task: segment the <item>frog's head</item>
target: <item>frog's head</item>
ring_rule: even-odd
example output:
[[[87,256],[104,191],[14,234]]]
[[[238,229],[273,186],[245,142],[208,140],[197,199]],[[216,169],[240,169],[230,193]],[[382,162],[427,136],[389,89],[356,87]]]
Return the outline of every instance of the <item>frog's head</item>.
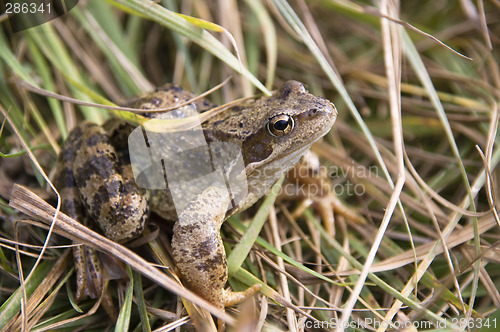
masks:
[[[310,94],[302,84],[296,81],[287,81],[276,94],[270,97],[263,97],[247,104],[236,106],[222,116],[211,121],[210,131],[214,140],[237,143],[241,148],[246,170],[250,196],[255,196],[249,200],[256,200],[285,172],[296,164],[300,158],[311,145],[330,130],[337,116],[337,111],[334,105],[328,100]]]
[[[287,81],[276,94],[270,97],[263,97],[250,103],[234,107],[230,112],[226,112],[224,117],[212,122],[212,133],[217,140],[233,142],[241,146],[246,168],[250,170],[257,169],[262,166],[281,160],[285,170],[293,166],[286,162],[287,157],[299,155],[297,161],[309,146],[327,133],[331,128],[337,116],[337,111],[334,105],[328,100],[310,94],[302,84],[296,81]]]

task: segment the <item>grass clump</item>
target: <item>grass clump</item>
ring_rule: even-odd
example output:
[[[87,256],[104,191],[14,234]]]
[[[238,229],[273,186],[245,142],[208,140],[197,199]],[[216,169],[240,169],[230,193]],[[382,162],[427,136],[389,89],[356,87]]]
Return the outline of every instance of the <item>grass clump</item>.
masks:
[[[312,148],[314,155],[305,158],[306,176],[290,173],[282,186],[298,190],[282,193],[227,221],[222,230],[230,261],[231,287],[238,290],[259,281],[266,285],[256,301],[218,314],[232,326],[295,331],[315,327],[331,329],[340,324],[351,329],[395,329],[412,324],[422,330],[445,327],[454,330],[476,330],[499,323],[500,286],[498,195],[498,102],[500,98],[499,44],[500,38],[499,5],[495,2],[466,2],[462,7],[451,1],[402,2],[358,3],[343,1],[218,1],[82,1],[61,18],[17,33],[10,31],[6,16],[0,16],[0,104],[4,119],[8,113],[11,122],[0,130],[1,282],[0,326],[5,330],[106,330],[115,326],[95,301],[74,302],[74,279],[68,238],[94,242],[92,233],[81,235],[71,223],[63,223],[49,231],[39,220],[52,221],[43,201],[57,201],[46,180],[53,179],[54,162],[68,131],[84,118],[101,124],[111,113],[92,104],[80,105],[32,92],[35,87],[87,102],[112,105],[171,81],[199,94],[232,76],[231,80],[209,98],[220,104],[258,93],[267,94],[289,78],[307,84],[310,91],[334,102],[340,115],[332,131]],[[184,300],[190,320],[174,293],[185,294],[170,278],[169,269],[154,282],[136,272],[129,271],[131,285],[110,281],[109,286],[120,311],[119,325],[134,330],[195,326],[214,329],[209,316]],[[31,188],[42,200],[26,195],[41,212],[26,218],[8,206],[14,182]],[[151,262],[169,266],[169,241],[165,231],[155,237],[137,252]],[[243,233],[264,218],[268,219],[246,258],[250,243],[239,244]],[[121,251],[128,263],[135,259],[131,251]],[[136,261],[135,271],[148,262]]]

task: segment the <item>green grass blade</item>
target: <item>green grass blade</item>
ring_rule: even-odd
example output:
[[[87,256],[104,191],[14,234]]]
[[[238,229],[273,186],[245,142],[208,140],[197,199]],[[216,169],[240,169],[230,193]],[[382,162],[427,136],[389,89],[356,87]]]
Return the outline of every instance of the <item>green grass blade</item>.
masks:
[[[115,332],[125,331],[129,331],[129,327],[130,323],[131,313],[133,298],[134,282],[133,273],[130,267],[127,265],[127,270],[129,278],[129,285],[127,288],[126,293],[115,327]]]
[[[283,175],[273,186],[270,191],[270,192],[259,209],[250,226],[245,231],[238,245],[237,244],[227,258],[228,274],[230,276],[237,272],[248,255],[262,228],[267,219],[271,206],[274,202],[281,188],[284,179]]]
[[[204,20],[203,23],[194,18],[186,19],[185,15],[181,15],[173,12],[151,1],[139,0],[122,0],[120,1],[113,1],[110,3],[118,5],[122,8],[125,7],[132,11],[135,14],[142,15],[180,34],[196,43],[223,61],[237,72],[241,74],[249,80],[260,90],[265,94],[270,95],[269,91],[253,74],[249,72],[247,68],[243,67],[236,57],[218,40],[204,29],[205,27],[216,28],[212,25],[207,25]],[[194,23],[200,24],[201,27],[195,24]]]
[[[32,40],[48,59],[51,66],[54,66],[64,76],[70,77],[75,81],[81,83],[79,84],[90,86],[91,84],[85,80],[73,58],[70,54],[68,50],[56,31],[49,22],[40,26],[24,31],[26,38],[32,39]],[[95,122],[101,123],[105,116],[105,113],[101,110],[92,107],[82,106],[81,108],[86,118]],[[73,86],[70,85],[70,89],[76,98],[87,101],[91,101],[88,97]]]
[[[152,330],[150,325],[148,313],[146,307],[146,303],[144,297],[143,287],[142,282],[142,277],[140,273],[134,271],[134,292],[136,301],[141,319],[142,332],[148,332]]]
[[[4,327],[8,324],[11,319],[20,312],[21,302],[23,298],[23,291],[21,287],[19,287],[0,307],[0,326]],[[45,278],[50,270],[55,263],[52,261],[42,261],[36,270],[32,272],[31,277],[26,282],[24,286],[27,297],[29,297]]]
[[[43,88],[51,91],[55,91],[55,85],[50,73],[48,64],[42,55],[40,51],[35,45],[31,39],[27,39],[27,44],[31,55],[37,68],[41,78],[43,82]],[[67,138],[68,132],[65,123],[63,110],[60,101],[51,98],[47,100],[59,130],[63,139]]]
[[[269,90],[273,88],[278,54],[278,46],[276,30],[269,14],[266,9],[260,1],[249,0],[245,0],[245,2],[255,14],[260,25],[261,33],[257,36],[259,37],[263,35],[266,52],[267,61],[266,68],[266,86]]]
[[[111,72],[124,94],[130,97],[153,89],[152,85],[144,76],[137,64],[138,61],[131,51],[127,49],[123,50],[120,46],[123,42],[120,43],[121,38],[114,39],[115,32],[108,36],[103,26],[99,25],[100,21],[96,20],[101,16],[92,16],[96,13],[102,14],[102,4],[95,8],[88,8],[93,11],[83,11],[78,8],[76,8],[70,12],[74,16],[104,54],[111,67]],[[108,16],[113,17],[113,15]]]
[[[293,9],[286,0],[273,0],[274,3],[287,22],[302,39],[302,40],[314,56],[327,76],[335,87],[347,105],[353,116],[366,137],[372,149],[388,183],[394,188],[393,182],[374,139],[369,129],[366,125],[340,78],[331,67],[319,48]]]

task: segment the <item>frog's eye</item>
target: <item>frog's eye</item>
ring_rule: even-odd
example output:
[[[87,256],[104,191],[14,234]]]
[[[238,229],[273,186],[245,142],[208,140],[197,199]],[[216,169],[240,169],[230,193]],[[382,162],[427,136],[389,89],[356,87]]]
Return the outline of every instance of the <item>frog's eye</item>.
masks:
[[[292,117],[288,115],[284,114],[280,114],[271,118],[267,124],[267,129],[270,134],[274,136],[284,136],[291,132],[294,126],[294,121]]]

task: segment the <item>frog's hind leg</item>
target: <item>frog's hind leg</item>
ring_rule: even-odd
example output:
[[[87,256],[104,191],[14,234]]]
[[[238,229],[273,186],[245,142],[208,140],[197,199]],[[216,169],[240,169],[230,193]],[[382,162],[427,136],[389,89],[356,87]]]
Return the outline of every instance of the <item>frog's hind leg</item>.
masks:
[[[92,228],[89,218],[96,222],[107,237],[115,241],[124,241],[141,233],[148,215],[149,210],[147,206],[149,195],[146,190],[136,187],[130,166],[122,162],[124,158],[118,158],[117,152],[111,143],[109,136],[103,128],[88,122],[84,122],[72,130],[64,145],[59,158],[57,174],[60,174],[56,186],[60,191],[62,198],[62,210],[73,218],[80,221]],[[117,318],[116,311],[109,293],[106,289],[106,275],[99,255],[95,250],[83,246],[79,246],[74,248],[74,255],[77,278],[77,299],[83,299],[87,296],[94,298],[102,295],[103,306],[112,318]]]
[[[60,194],[61,200],[61,210],[72,218],[81,222],[86,219],[83,205],[80,199],[74,176],[73,169],[74,147],[72,143],[82,135],[81,127],[77,127],[71,131],[68,138],[64,144],[58,160],[56,172],[57,176],[54,182]],[[76,297],[78,301],[86,298],[89,287],[87,280],[85,268],[85,251],[83,246],[74,246],[73,251],[76,272],[77,290]]]
[[[78,301],[83,300],[88,296],[92,298],[96,298],[102,295],[103,306],[110,317],[114,319],[118,316],[110,294],[105,288],[104,279],[102,276],[102,267],[96,251],[87,246],[79,245],[73,248],[73,254],[75,265],[77,287],[76,292],[76,298]],[[58,176],[54,182],[59,191],[61,198],[61,210],[72,218],[88,226],[90,222],[80,197],[73,171],[74,147],[73,143],[82,135],[82,128],[79,126],[72,131],[62,148],[57,165],[56,173]]]
[[[131,167],[125,158],[119,155],[105,129],[92,123],[84,123],[82,130],[82,135],[75,143],[73,170],[80,194],[80,196],[89,215],[97,224],[107,238],[117,242],[123,242],[134,238],[142,233],[149,215],[149,193],[146,189],[138,187],[135,181]]]

